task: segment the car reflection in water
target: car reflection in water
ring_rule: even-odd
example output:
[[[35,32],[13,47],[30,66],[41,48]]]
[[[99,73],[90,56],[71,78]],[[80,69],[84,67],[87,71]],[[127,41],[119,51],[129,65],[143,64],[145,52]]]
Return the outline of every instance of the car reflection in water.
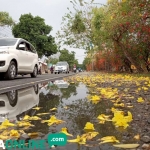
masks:
[[[55,80],[54,82],[55,86],[56,84],[58,88],[68,88],[69,84],[69,83],[63,80]]]
[[[32,116],[37,111],[30,108],[38,106],[39,102],[39,85],[34,85],[34,86],[17,90],[13,90],[2,94],[0,96],[0,122],[2,122],[6,119],[8,119],[14,121],[18,121],[20,120],[27,114]]]

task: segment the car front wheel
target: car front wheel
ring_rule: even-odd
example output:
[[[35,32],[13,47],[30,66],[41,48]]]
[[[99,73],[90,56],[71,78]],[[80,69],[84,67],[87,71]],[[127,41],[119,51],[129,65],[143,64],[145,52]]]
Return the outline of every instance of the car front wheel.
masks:
[[[38,77],[37,76],[38,71],[37,66],[35,66],[33,72],[32,74],[31,72],[31,77],[34,78]]]
[[[11,80],[13,80],[16,76],[17,70],[16,65],[14,61],[11,61],[8,69],[5,75],[5,78]]]
[[[8,91],[7,95],[9,102],[12,107],[16,106],[18,99],[18,91],[17,90],[13,90],[9,92]]]

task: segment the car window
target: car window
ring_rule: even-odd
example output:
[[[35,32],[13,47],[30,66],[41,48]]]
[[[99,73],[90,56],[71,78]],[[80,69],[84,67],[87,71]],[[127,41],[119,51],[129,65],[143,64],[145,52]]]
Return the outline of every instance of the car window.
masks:
[[[20,44],[18,44],[16,49],[21,50],[25,50],[25,48],[19,48],[19,45],[21,44],[25,45],[25,42],[23,41],[21,42],[18,43]]]
[[[36,53],[36,51],[34,47],[30,44],[31,51],[34,53]]]
[[[0,46],[14,46],[16,44],[17,40],[18,39],[11,39],[8,38],[4,39],[0,39]]]
[[[31,52],[32,52],[32,51],[31,47],[29,43],[26,43],[26,51]]]

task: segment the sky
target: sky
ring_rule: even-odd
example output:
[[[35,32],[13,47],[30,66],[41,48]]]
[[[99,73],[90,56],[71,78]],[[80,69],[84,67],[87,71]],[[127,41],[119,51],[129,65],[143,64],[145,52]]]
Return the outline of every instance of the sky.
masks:
[[[21,15],[30,13],[34,16],[39,16],[45,19],[45,23],[48,25],[52,26],[53,30],[52,29],[51,35],[55,37],[57,31],[60,30],[61,26],[62,18],[65,14],[66,13],[68,13],[67,7],[69,7],[70,10],[73,10],[72,5],[70,2],[70,0],[0,0],[0,11],[4,11],[8,12],[11,17],[17,22],[18,22]],[[84,54],[85,50],[80,49],[76,49],[69,47],[67,47],[69,51],[75,51],[76,55],[75,55],[78,60],[79,63],[82,63],[86,55]],[[12,36],[11,33],[11,29],[0,28],[0,35],[3,36]],[[95,4],[96,3],[106,4],[107,0],[95,0]]]

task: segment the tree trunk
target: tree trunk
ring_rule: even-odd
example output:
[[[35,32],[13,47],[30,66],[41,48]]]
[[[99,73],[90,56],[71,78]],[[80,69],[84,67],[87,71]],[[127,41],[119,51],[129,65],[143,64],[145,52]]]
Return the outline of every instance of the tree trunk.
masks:
[[[140,64],[137,64],[139,63],[135,60],[137,59],[134,59],[134,57],[130,55],[130,54],[126,48],[124,48],[123,44],[122,44],[119,42],[117,42],[118,46],[120,46],[121,50],[122,49],[125,56],[131,63],[132,64],[136,67],[138,73],[141,73],[145,71],[142,69]]]

